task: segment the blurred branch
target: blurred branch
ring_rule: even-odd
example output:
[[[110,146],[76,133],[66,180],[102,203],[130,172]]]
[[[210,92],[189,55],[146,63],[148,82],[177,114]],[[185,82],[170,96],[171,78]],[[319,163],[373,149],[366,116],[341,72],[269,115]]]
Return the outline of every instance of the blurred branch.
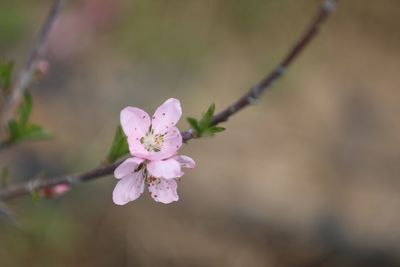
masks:
[[[12,118],[17,108],[21,102],[23,94],[31,82],[33,74],[36,68],[36,65],[43,55],[44,49],[48,38],[52,28],[59,15],[62,6],[65,0],[54,0],[53,4],[39,32],[36,40],[32,47],[25,65],[20,72],[13,86],[8,94],[5,98],[2,106],[0,112],[0,124],[1,128],[5,127],[9,119]]]
[[[222,122],[226,122],[230,117],[259,99],[264,91],[271,88],[275,83],[285,72],[293,62],[316,36],[321,26],[326,20],[336,7],[337,0],[324,0],[316,16],[305,33],[301,37],[277,67],[269,74],[234,103],[221,112],[215,115],[212,120],[212,125],[216,125]],[[189,129],[182,134],[185,140],[188,140],[196,137],[191,129]]]
[[[271,88],[274,83],[282,76],[285,71],[301,53],[314,38],[318,32],[320,27],[327,19],[334,9],[337,1],[333,0],[324,0],[316,16],[313,20],[306,32],[302,36],[277,67],[268,75],[234,103],[221,112],[214,116],[212,120],[212,126],[228,120],[233,115],[260,98],[261,94],[267,89]],[[31,193],[42,188],[51,187],[60,184],[67,184],[72,185],[102,177],[113,173],[115,169],[123,160],[118,161],[118,162],[101,166],[90,171],[75,175],[67,175],[51,179],[41,180],[33,180],[25,183],[9,185],[0,191],[0,199],[4,200]],[[185,142],[196,137],[191,129],[181,133],[183,140]]]
[[[9,185],[0,191],[0,199],[5,200],[17,197],[22,195],[29,194],[43,188],[50,188],[56,185],[62,184],[75,185],[87,181],[105,176],[111,174],[114,170],[123,160],[121,160],[114,163],[100,166],[89,171],[77,174],[71,174],[44,180],[38,179],[32,180],[28,182],[19,184],[13,184]]]

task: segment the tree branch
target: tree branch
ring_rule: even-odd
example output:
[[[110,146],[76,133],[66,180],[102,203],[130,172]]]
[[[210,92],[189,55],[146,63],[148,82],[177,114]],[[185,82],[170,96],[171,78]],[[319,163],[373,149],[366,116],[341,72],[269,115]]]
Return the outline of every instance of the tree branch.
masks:
[[[20,72],[14,84],[9,93],[6,97],[4,103],[1,108],[0,113],[0,126],[2,130],[6,125],[9,119],[12,117],[20,103],[24,92],[27,88],[31,82],[33,74],[36,68],[37,63],[43,55],[46,42],[48,38],[52,28],[59,15],[62,6],[65,0],[54,0],[53,4],[38,34],[37,39],[33,45],[28,57],[27,61],[25,65]]]
[[[321,26],[334,10],[337,2],[336,0],[324,0],[316,16],[311,23],[309,27],[281,62],[274,70],[258,83],[254,86],[234,103],[213,117],[212,121],[212,125],[216,125],[222,122],[226,122],[230,117],[246,107],[250,105],[260,98],[263,92],[271,88],[275,83],[285,72],[293,62],[316,36]],[[187,140],[194,138],[193,132],[190,129],[183,133],[184,139]]]
[[[215,125],[227,121],[233,115],[260,98],[261,94],[268,89],[282,76],[285,71],[301,53],[314,38],[318,32],[319,28],[327,19],[334,9],[337,1],[333,0],[324,0],[316,16],[305,33],[288,53],[277,67],[273,71],[241,97],[234,103],[213,117],[212,124]],[[51,179],[43,180],[35,180],[19,184],[10,185],[0,191],[0,199],[6,200],[30,193],[43,188],[50,187],[60,184],[65,184],[74,185],[86,181],[95,179],[112,174],[115,169],[123,160],[118,161],[118,162],[106,165],[102,165],[90,171],[74,175],[67,175]],[[183,141],[186,142],[196,137],[193,133],[192,129],[182,132]]]

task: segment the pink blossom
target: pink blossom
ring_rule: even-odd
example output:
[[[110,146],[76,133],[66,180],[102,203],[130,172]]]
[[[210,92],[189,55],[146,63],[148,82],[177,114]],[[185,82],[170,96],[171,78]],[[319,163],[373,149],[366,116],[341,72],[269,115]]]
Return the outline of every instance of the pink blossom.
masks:
[[[179,100],[170,98],[157,108],[152,118],[144,111],[138,108],[132,107],[127,107],[122,110],[120,118],[122,128],[128,139],[130,153],[133,157],[129,158],[119,165],[114,172],[115,178],[120,179],[115,188],[113,194],[113,200],[115,204],[122,205],[135,200],[144,192],[145,182],[152,197],[155,201],[167,204],[179,199],[177,192],[177,178],[183,176],[182,167],[189,168],[194,168],[195,164],[194,160],[187,156],[178,156],[177,153],[182,144],[182,137],[179,130],[175,126],[182,114],[181,106]]]

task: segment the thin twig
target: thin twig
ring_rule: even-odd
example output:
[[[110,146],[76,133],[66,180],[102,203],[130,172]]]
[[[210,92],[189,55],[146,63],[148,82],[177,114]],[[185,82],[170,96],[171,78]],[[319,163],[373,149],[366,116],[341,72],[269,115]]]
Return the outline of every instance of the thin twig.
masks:
[[[72,186],[80,183],[105,176],[111,174],[115,169],[122,161],[121,160],[114,163],[100,166],[89,171],[77,174],[71,174],[58,177],[52,179],[48,179],[44,180],[38,179],[23,183],[19,184],[13,184],[9,185],[5,188],[0,191],[0,199],[5,200],[17,197],[22,195],[29,194],[40,189],[45,188],[52,187],[59,184],[67,184]]]
[[[253,87],[233,104],[229,106],[224,110],[213,117],[212,123],[215,125],[226,121],[233,115],[259,98],[264,91],[272,86],[304,49],[314,38],[323,22],[325,22],[329,15],[334,9],[336,2],[335,0],[324,0],[322,5],[316,17],[312,22],[308,29],[278,66],[267,76]],[[35,180],[19,184],[10,185],[0,191],[0,199],[4,200],[27,194],[40,189],[54,186],[60,184],[67,184],[72,185],[91,180],[112,174],[115,169],[122,161],[119,161],[115,163],[104,165],[87,172],[75,175],[68,175],[46,180]],[[188,141],[195,138],[193,131],[190,129],[182,133],[183,141]]]
[[[285,72],[288,68],[314,38],[317,34],[321,26],[326,20],[335,8],[337,1],[335,0],[324,0],[320,8],[318,13],[307,30],[297,42],[277,67],[273,71],[257,84],[251,88],[248,92],[238,99],[236,102],[229,106],[221,112],[215,115],[212,120],[212,125],[216,125],[222,122],[226,122],[230,117],[244,108],[250,105],[259,99],[264,91],[271,88],[275,83]],[[190,129],[183,133],[184,140],[189,140],[196,137],[191,129]]]
[[[33,74],[36,68],[37,61],[43,56],[45,45],[50,33],[52,28],[60,13],[61,8],[65,0],[54,0],[53,4],[39,32],[36,40],[28,56],[27,62],[20,72],[13,86],[12,87],[8,96],[6,96],[5,100],[0,112],[0,123],[1,129],[7,124],[8,120],[12,117],[20,103],[24,92],[27,88],[31,82]]]

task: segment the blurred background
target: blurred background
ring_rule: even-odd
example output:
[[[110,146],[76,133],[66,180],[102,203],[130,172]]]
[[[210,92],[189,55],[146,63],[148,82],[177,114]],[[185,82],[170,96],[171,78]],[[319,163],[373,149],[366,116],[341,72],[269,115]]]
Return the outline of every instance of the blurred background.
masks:
[[[399,121],[400,103],[400,39],[399,0],[370,1],[349,0],[342,2],[321,33],[274,88],[253,106],[244,110],[223,125],[228,130],[214,137],[190,141],[181,151],[196,160],[198,167],[187,172],[179,186],[180,202],[168,205],[155,203],[146,193],[137,201],[121,207],[113,204],[111,196],[116,180],[111,176],[78,186],[58,199],[34,201],[28,196],[13,200],[8,203],[17,216],[15,224],[0,220],[0,267],[39,266],[281,266],[301,267],[316,266],[400,266],[400,125]],[[38,175],[53,176],[88,170],[104,159],[119,121],[119,110],[128,105],[141,107],[151,113],[168,97],[181,99],[184,115],[179,125],[182,130],[188,126],[184,117],[199,117],[213,101],[219,110],[230,104],[274,67],[308,25],[320,4],[319,0],[205,0],[199,1],[165,0],[77,0],[68,2],[52,34],[47,51],[50,69],[46,78],[31,87],[34,98],[33,120],[56,135],[52,141],[24,143],[0,154],[0,167],[9,166],[13,182],[27,180]],[[21,66],[52,1],[0,0],[0,59],[15,60],[17,71]]]

